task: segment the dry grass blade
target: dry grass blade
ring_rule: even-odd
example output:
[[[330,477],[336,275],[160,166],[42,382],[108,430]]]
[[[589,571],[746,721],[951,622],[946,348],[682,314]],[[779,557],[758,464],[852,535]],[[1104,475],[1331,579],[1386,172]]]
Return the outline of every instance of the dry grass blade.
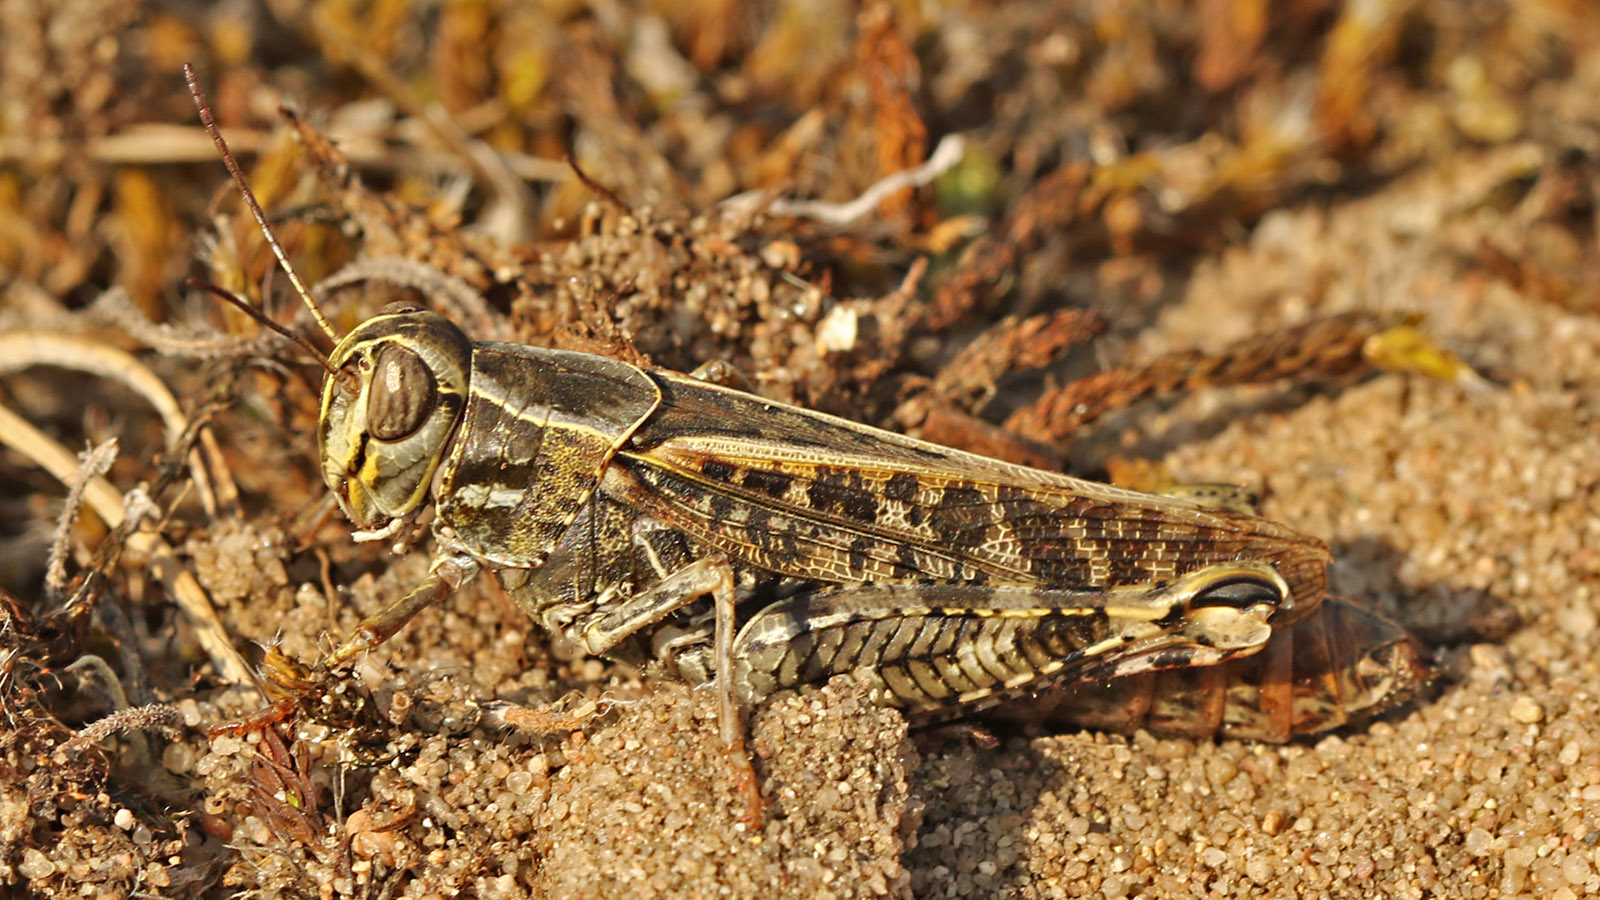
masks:
[[[926,330],[939,331],[963,320],[985,301],[1024,255],[1050,233],[1064,231],[1083,215],[1084,198],[1093,173],[1091,165],[1074,161],[1036,182],[1015,205],[1014,209],[994,234],[975,243],[939,286],[933,302],[922,316],[921,326]]]
[[[190,424],[173,394],[157,376],[131,355],[108,345],[82,338],[48,332],[24,331],[0,336],[0,374],[36,365],[46,365],[86,372],[120,382],[148,401],[161,417],[169,435],[169,441],[178,441]],[[201,432],[200,449],[190,454],[190,469],[203,506],[209,515],[216,515],[220,498],[226,509],[236,509],[238,495],[219,448],[207,429]]]
[[[129,550],[149,557],[151,574],[166,585],[194,629],[196,637],[223,679],[249,691],[256,691],[254,674],[231,643],[227,633],[205,593],[193,576],[183,568],[172,548],[156,533],[138,530],[128,536]],[[9,409],[0,406],[0,441],[43,467],[63,483],[69,483],[81,466],[76,456]],[[113,486],[102,478],[94,477],[86,483],[84,495],[90,507],[111,527],[120,526],[125,518],[123,499]]]
[[[770,214],[812,219],[833,227],[844,227],[866,216],[888,197],[905,188],[926,186],[959,163],[965,150],[965,141],[959,133],[945,136],[922,165],[890,174],[871,185],[856,198],[843,204],[818,201],[773,199],[766,207]],[[723,208],[734,213],[744,213],[760,206],[760,199],[768,192],[754,191],[731,197],[722,204]]]
[[[104,165],[166,165],[214,162],[216,156],[215,146],[203,129],[166,123],[141,123],[112,134],[92,138],[72,152]],[[404,172],[422,171],[443,174],[476,173],[473,161],[454,151],[443,152],[415,146],[396,149],[372,131],[332,129],[328,133],[352,161],[367,169]],[[515,179],[534,182],[563,182],[572,176],[562,161],[498,149],[496,155]],[[61,141],[34,135],[0,136],[0,161],[36,163],[65,156],[68,149]],[[271,131],[229,127],[226,131],[231,149],[242,158],[257,155],[271,138]],[[409,126],[416,119],[400,119],[392,130],[401,139],[413,131]]]
[[[993,397],[998,382],[1007,372],[1041,368],[1049,364],[1071,347],[1088,341],[1105,330],[1104,318],[1090,310],[1065,309],[1024,318],[1006,318],[973,340],[947,364],[930,384],[905,399],[894,413],[895,422],[924,439],[1021,464],[1048,469],[1060,469],[1063,460],[1053,446],[1023,437],[974,414]]]

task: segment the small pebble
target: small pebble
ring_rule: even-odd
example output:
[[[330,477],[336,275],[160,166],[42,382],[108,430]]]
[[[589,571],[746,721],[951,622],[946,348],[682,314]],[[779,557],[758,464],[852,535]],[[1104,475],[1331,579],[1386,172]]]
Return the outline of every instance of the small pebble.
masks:
[[[1591,606],[1584,604],[1574,604],[1558,610],[1555,615],[1557,626],[1576,640],[1583,640],[1589,637],[1600,623],[1597,619],[1596,611]]]
[[[1275,877],[1274,867],[1264,858],[1257,856],[1248,860],[1245,865],[1245,874],[1247,878],[1259,885],[1265,886],[1272,882]]]
[[[190,771],[195,765],[195,754],[193,748],[185,743],[177,742],[168,745],[162,752],[162,766],[174,774],[184,774]]]
[[[39,880],[47,878],[55,873],[56,867],[52,861],[42,852],[35,848],[27,848],[23,853],[22,861],[18,866],[18,872],[30,880]]]
[[[1562,873],[1568,883],[1581,886],[1591,877],[1593,871],[1588,860],[1578,853],[1570,853],[1563,862]]]
[[[1524,724],[1532,724],[1540,722],[1544,716],[1544,710],[1538,703],[1524,694],[1516,698],[1513,702],[1509,713],[1513,719]]]
[[[1483,670],[1491,671],[1503,669],[1507,666],[1507,655],[1504,647],[1496,644],[1480,643],[1471,646],[1468,651],[1468,655],[1474,667]]]

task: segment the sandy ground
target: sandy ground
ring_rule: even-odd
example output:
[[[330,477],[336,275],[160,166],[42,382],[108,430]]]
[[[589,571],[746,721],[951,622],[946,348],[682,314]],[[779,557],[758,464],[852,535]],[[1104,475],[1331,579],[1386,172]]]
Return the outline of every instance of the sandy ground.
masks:
[[[1074,460],[1153,457],[1183,481],[1235,481],[1261,490],[1266,514],[1332,545],[1334,591],[1427,633],[1461,635],[1516,614],[1510,635],[1440,645],[1438,681],[1415,702],[1372,724],[1287,745],[1003,730],[992,748],[959,733],[916,733],[846,681],[771,704],[751,726],[763,820],[748,820],[749,796],[718,739],[713,696],[558,652],[492,585],[478,584],[419,619],[360,665],[340,704],[371,694],[355,728],[310,728],[284,742],[256,733],[207,739],[204,730],[260,706],[214,677],[154,578],[135,565],[115,583],[144,672],[116,674],[181,715],[181,727],[65,750],[72,731],[104,713],[101,690],[55,688],[28,669],[0,687],[40,691],[38,703],[7,693],[0,792],[0,890],[52,896],[435,897],[1230,897],[1575,898],[1600,891],[1600,534],[1600,324],[1584,279],[1596,253],[1592,219],[1587,125],[1600,77],[1575,27],[1576,62],[1528,102],[1543,115],[1523,132],[1480,120],[1451,152],[1366,160],[1380,176],[1327,193],[1301,184],[1262,215],[1231,216],[1169,263],[1148,251],[1134,259],[1064,239],[1040,241],[1015,267],[1018,306],[1094,296],[1113,327],[1078,367],[1234,340],[1349,309],[1422,314],[1426,331],[1485,376],[1479,387],[1382,373],[1342,385],[1211,390],[1102,421],[1069,448]],[[260,641],[304,661],[426,574],[427,557],[355,548],[333,523],[310,549],[295,546],[318,486],[306,385],[261,375],[218,426],[246,500],[244,517],[209,521],[185,506],[166,531],[241,646]],[[777,360],[768,388],[788,395],[827,367],[811,355],[821,306],[763,319],[793,285],[729,239],[716,266],[668,241],[654,251],[694,277],[674,315],[697,326],[638,335],[646,352]],[[953,49],[982,47],[986,25],[1025,46],[1027,100],[993,106],[1013,130],[1013,165],[1084,154],[1047,67],[1070,66],[1093,28],[1033,34],[1029,11],[966,12],[926,57],[929,106],[944,88],[1003,81],[1004,71],[972,74]],[[8,455],[21,490],[4,498],[0,569],[31,602],[58,486]],[[116,430],[125,395],[76,408],[89,381],[7,378],[5,399],[71,436]],[[5,327],[65,318],[38,296],[87,297],[105,286],[91,257],[59,283],[40,273],[7,281]],[[634,283],[626,236],[541,257],[546,275],[603,267],[612,287]],[[540,734],[503,725],[507,707],[581,713],[581,722]],[[931,360],[987,323],[976,321],[922,342],[906,364]],[[125,487],[147,476],[137,442],[113,478]],[[631,187],[625,140],[608,134],[619,191]],[[161,373],[198,394],[195,373],[167,360]],[[1097,102],[1122,94],[1113,74],[1091,85]],[[89,649],[115,660],[116,648],[97,625]],[[650,311],[643,290],[621,306],[620,319]],[[695,186],[716,198],[733,168]],[[834,409],[855,395],[815,384]],[[573,312],[565,293],[542,314]],[[1478,86],[1468,65],[1450,83]],[[1188,29],[1150,12],[1172,34]]]

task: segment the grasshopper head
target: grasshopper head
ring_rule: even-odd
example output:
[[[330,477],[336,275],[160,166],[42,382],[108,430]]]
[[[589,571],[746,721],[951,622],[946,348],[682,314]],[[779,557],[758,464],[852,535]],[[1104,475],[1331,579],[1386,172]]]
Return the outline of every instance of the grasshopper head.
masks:
[[[418,512],[426,502],[432,480],[462,413],[470,380],[472,345],[462,331],[442,315],[403,304],[393,304],[345,336],[330,356],[330,365],[340,373],[325,380],[319,423],[319,450],[324,479],[348,517],[363,530],[382,530]]]

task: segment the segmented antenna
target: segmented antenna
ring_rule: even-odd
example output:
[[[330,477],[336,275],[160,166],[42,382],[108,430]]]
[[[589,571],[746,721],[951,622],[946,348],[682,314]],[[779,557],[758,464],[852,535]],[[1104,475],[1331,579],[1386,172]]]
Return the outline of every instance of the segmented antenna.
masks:
[[[202,124],[218,149],[228,171],[243,197],[247,207],[257,222],[270,248],[294,289],[321,329],[331,340],[338,344],[339,336],[315,304],[308,290],[295,271],[233,155],[218,128],[204,92],[200,86],[192,64],[184,63],[182,68],[186,82],[197,107]]]
[[[260,325],[289,340],[309,352],[327,372],[336,377],[340,375],[339,370],[335,369],[326,355],[306,338],[274,321],[262,311],[230,291],[216,284],[191,278],[184,282],[187,286],[207,291],[247,314]]]

